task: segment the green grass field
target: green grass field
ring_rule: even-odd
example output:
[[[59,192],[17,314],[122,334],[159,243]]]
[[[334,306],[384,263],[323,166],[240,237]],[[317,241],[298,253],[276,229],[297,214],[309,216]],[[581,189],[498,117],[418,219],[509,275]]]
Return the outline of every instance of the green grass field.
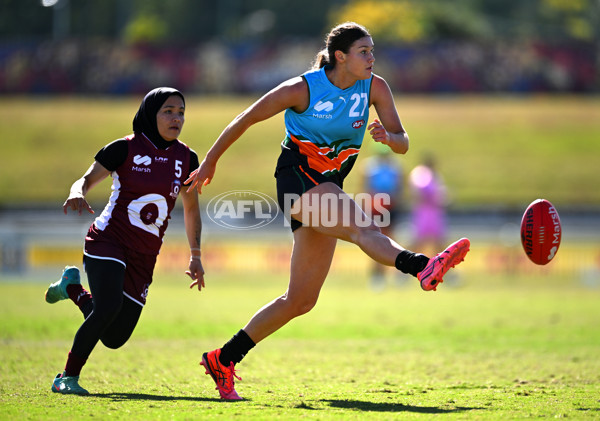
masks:
[[[43,302],[45,283],[0,281],[0,350],[2,381],[0,387],[0,419],[250,419],[255,420],[292,419],[429,419],[436,414],[448,419],[472,419],[485,420],[563,417],[573,419],[597,419],[600,415],[600,334],[599,289],[583,289],[570,279],[510,278],[469,279],[461,288],[442,285],[436,293],[423,293],[416,284],[375,293],[367,289],[364,280],[332,274],[325,286],[316,309],[295,320],[256,347],[237,368],[244,381],[237,382],[237,391],[246,398],[245,402],[220,402],[212,382],[198,364],[202,352],[222,345],[258,308],[285,290],[285,277],[222,273],[207,278],[207,289],[201,293],[187,289],[188,281],[182,276],[157,276],[136,332],[124,347],[116,351],[97,346],[82,373],[81,384],[93,393],[90,397],[58,396],[50,392],[51,379],[62,369],[81,316],[71,301],[49,305]]]
[[[90,397],[58,396],[50,392],[51,380],[63,367],[81,316],[70,301],[48,306],[42,298],[47,285],[32,279],[0,277],[0,419],[257,419],[428,419],[437,414],[449,419],[600,418],[600,333],[599,289],[584,289],[565,265],[549,275],[525,271],[510,277],[481,270],[471,271],[459,288],[443,284],[436,293],[425,293],[415,284],[377,294],[368,290],[365,279],[353,272],[332,271],[316,308],[283,328],[254,349],[238,367],[243,380],[236,385],[245,402],[221,402],[211,380],[198,365],[201,353],[220,346],[242,327],[257,309],[286,290],[286,276],[217,271],[207,277],[208,288],[201,293],[189,289],[186,277],[159,273],[151,290],[148,305],[131,340],[117,352],[98,345],[83,371],[81,384],[93,393]],[[411,137],[411,150],[401,160],[407,170],[417,164],[425,152],[434,150],[456,206],[500,205],[522,208],[538,197],[545,197],[557,205],[600,205],[600,124],[600,97],[397,97],[398,111]],[[0,102],[0,132],[5,150],[0,158],[0,205],[42,205],[61,206],[72,182],[86,170],[99,147],[128,133],[140,98],[39,98],[1,97]],[[283,133],[282,115],[254,127],[223,157],[212,185],[204,190],[203,201],[229,190],[257,190],[274,196],[273,171]],[[188,97],[186,125],[181,138],[203,156],[225,125],[252,102],[253,98]],[[108,179],[88,196],[98,211],[106,202],[110,189]],[[581,257],[564,243],[560,253],[575,263]],[[356,173],[347,179],[347,192],[359,191]],[[472,267],[485,260],[473,249]],[[362,159],[371,152],[373,146],[366,140]]]
[[[406,156],[399,158],[407,171],[419,163],[425,152],[434,152],[456,206],[491,205],[522,207],[538,197],[545,197],[558,206],[585,204],[599,205],[600,155],[600,97],[541,97],[410,97],[397,96],[397,108],[411,139],[411,148]],[[12,205],[45,203],[54,205],[63,202],[73,181],[89,167],[96,152],[108,142],[130,133],[132,120],[141,98],[112,99],[106,98],[44,98],[1,97],[0,102],[0,138],[4,139],[0,170],[0,203]],[[201,199],[206,201],[222,192],[234,189],[255,190],[274,195],[274,167],[284,133],[282,115],[251,128],[221,160],[213,183]],[[203,157],[225,125],[256,98],[192,97],[187,100],[187,119],[181,138]],[[104,206],[109,189],[106,181],[89,194],[90,199]],[[359,177],[354,173],[347,180],[346,187],[349,192],[358,192]],[[367,140],[357,165],[373,151],[371,142]]]

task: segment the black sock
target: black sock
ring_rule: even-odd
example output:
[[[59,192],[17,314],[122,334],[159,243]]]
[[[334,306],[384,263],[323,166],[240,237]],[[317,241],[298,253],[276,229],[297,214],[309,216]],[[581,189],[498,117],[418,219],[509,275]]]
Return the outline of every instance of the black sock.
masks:
[[[408,250],[402,250],[398,255],[395,262],[395,267],[404,273],[410,274],[416,277],[418,273],[422,271],[426,266],[429,260],[428,257],[420,253],[415,253]]]
[[[221,353],[219,359],[221,363],[226,366],[229,366],[232,361],[235,365],[242,360],[245,356],[255,345],[255,344],[242,328],[221,348]]]

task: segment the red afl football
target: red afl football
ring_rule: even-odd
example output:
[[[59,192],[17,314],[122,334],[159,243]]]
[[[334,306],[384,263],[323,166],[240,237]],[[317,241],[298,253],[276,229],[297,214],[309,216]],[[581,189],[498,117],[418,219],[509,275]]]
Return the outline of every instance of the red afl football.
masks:
[[[544,199],[537,199],[528,206],[522,218],[520,230],[521,232],[521,241],[525,252],[530,260],[536,264],[540,265],[544,265],[550,262],[555,256],[560,245],[562,233],[562,229],[558,213],[553,205],[548,201]]]

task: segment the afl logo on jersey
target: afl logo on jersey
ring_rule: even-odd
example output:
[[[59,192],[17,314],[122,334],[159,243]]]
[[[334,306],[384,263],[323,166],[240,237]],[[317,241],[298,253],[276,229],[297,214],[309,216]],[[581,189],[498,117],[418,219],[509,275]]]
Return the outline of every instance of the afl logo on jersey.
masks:
[[[354,121],[352,124],[352,128],[357,129],[361,128],[365,123],[365,121],[361,119],[361,120]]]

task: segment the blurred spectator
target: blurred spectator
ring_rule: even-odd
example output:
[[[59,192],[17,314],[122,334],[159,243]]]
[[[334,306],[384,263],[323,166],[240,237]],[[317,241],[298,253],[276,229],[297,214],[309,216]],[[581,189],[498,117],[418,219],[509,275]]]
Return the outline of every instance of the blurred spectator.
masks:
[[[422,164],[418,165],[409,173],[408,182],[412,200],[411,223],[413,230],[414,243],[411,249],[426,254],[443,248],[446,241],[447,228],[446,209],[448,202],[447,190],[442,178],[437,171],[434,160],[433,155],[426,155]]]
[[[382,215],[380,210],[385,209],[389,212],[389,224],[384,223],[380,225],[382,233],[393,239],[394,230],[400,216],[402,200],[404,191],[404,174],[397,157],[388,146],[375,142],[375,154],[365,160],[362,167],[362,191],[369,194],[372,199],[366,206],[365,212],[372,218]],[[371,272],[371,288],[375,291],[381,291],[385,286],[386,281],[385,277],[386,267],[373,260]],[[375,203],[375,196],[379,193],[387,194],[389,204]]]

